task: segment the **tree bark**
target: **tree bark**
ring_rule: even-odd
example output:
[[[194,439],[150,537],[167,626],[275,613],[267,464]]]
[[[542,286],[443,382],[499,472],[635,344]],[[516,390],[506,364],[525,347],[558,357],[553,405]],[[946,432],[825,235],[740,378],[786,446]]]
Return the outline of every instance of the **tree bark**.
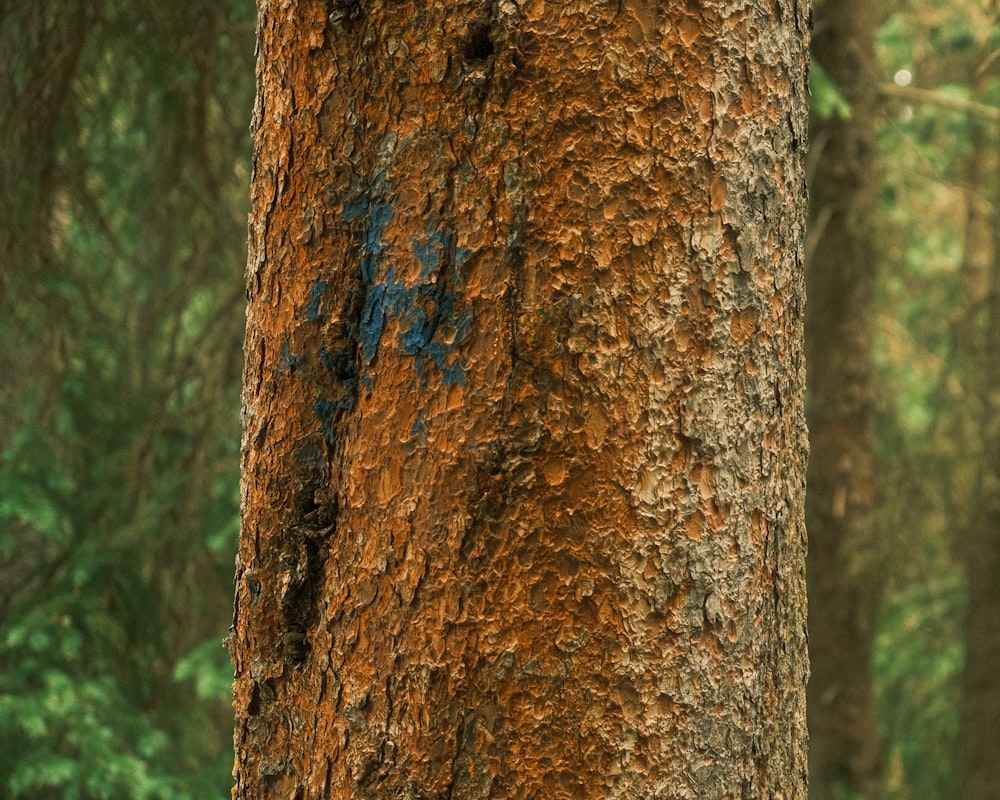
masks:
[[[871,656],[881,594],[877,566],[879,553],[872,511],[875,499],[875,407],[873,345],[875,289],[879,255],[874,219],[878,208],[875,152],[877,88],[873,37],[879,8],[868,0],[846,0],[818,5],[813,54],[851,106],[851,117],[816,120],[811,127],[816,167],[811,179],[811,224],[808,273],[809,306],[807,347],[810,381],[809,421],[811,446],[807,523],[810,534],[809,573],[809,621],[812,674],[809,691],[811,797],[816,800],[861,796],[873,800],[881,797],[883,757],[871,669]]]
[[[261,2],[244,401],[243,518],[235,615],[236,798],[805,798],[804,416],[802,347],[806,4],[799,2],[495,2],[303,2]]]

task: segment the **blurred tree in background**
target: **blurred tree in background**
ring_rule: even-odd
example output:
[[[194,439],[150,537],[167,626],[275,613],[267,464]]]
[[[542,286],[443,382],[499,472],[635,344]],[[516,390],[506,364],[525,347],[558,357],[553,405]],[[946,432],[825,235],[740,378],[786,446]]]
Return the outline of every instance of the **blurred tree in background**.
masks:
[[[0,583],[0,796],[18,798],[208,798],[228,796],[232,759],[229,660],[219,644],[230,620],[237,523],[238,422],[249,149],[247,129],[253,94],[254,9],[251,0],[0,0]],[[861,518],[825,580],[848,594],[857,645],[813,625],[813,640],[832,634],[832,655],[871,669],[882,743],[866,786],[813,771],[816,797],[900,800],[985,800],[1000,786],[1000,606],[1000,66],[1000,24],[996,0],[883,0],[878,13],[840,21],[852,33],[835,37],[827,22],[836,0],[817,2],[814,94],[813,251],[810,306],[813,410],[838,406],[845,383],[820,379],[818,346],[859,353],[844,367],[871,380],[861,437],[874,470]],[[840,298],[868,316],[869,346],[835,333],[818,342],[823,307]],[[870,142],[858,198],[829,176],[843,175],[843,150],[859,134]],[[839,204],[869,240],[861,252],[839,235],[823,242],[824,208]],[[833,471],[832,494],[813,484],[811,501],[838,511],[837,460],[817,464]],[[814,764],[854,745],[813,733]],[[829,250],[841,252],[845,288],[825,287]],[[850,66],[862,41],[874,41],[874,62],[853,76]],[[810,581],[824,582],[822,558],[811,563]],[[867,466],[848,478],[864,485]]]
[[[814,115],[811,124],[809,235],[807,239],[808,310],[806,328],[809,398],[807,406],[811,446],[807,498],[809,623],[811,668],[808,699],[810,742],[810,795],[813,800],[834,800],[847,795],[881,799],[883,751],[870,661],[882,588],[874,516],[877,494],[875,446],[875,385],[873,339],[876,310],[875,288],[881,259],[877,152],[878,93],[874,35],[884,9],[878,0],[827,0],[815,3],[813,63],[828,89],[834,86],[842,107]]]
[[[998,123],[1000,119],[1000,20],[993,0],[901,0],[887,3],[874,32],[877,67],[867,91],[878,92],[873,179],[880,200],[868,217],[873,274],[863,278],[873,294],[876,421],[873,458],[879,469],[870,539],[849,545],[842,563],[853,565],[849,580],[862,582],[877,620],[871,657],[885,753],[876,787],[865,790],[832,776],[817,796],[986,800],[1000,783],[1000,683],[998,679],[1000,548],[1000,432],[997,427],[1000,386],[997,250]],[[848,126],[872,124],[864,109],[852,106],[850,77],[825,69],[814,83],[814,101],[821,131],[837,116]],[[812,374],[813,402],[830,402],[820,392],[841,391]],[[813,196],[827,197],[831,189],[816,176]],[[846,640],[847,655],[868,660]],[[812,748],[838,747],[818,736]],[[814,271],[829,263],[819,256],[809,266]],[[825,579],[811,562],[810,581]],[[810,309],[831,299],[812,295]],[[828,635],[813,622],[811,637]],[[822,23],[825,0],[816,16]],[[821,163],[828,153],[813,154]]]
[[[0,730],[0,796],[41,798],[207,798],[227,796],[232,762],[229,658],[220,644],[230,620],[232,563],[237,536],[238,429],[249,146],[247,127],[252,100],[254,8],[249,0],[155,2],[147,0],[0,2],[0,342]]]

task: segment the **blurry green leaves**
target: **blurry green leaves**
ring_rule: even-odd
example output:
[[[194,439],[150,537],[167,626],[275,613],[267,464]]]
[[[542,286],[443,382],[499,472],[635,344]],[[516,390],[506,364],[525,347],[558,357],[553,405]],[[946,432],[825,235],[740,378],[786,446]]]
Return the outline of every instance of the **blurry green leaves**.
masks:
[[[820,63],[814,58],[810,65],[810,100],[812,112],[825,119],[835,117],[846,120],[852,115],[850,105],[840,92],[835,84],[828,76]]]
[[[880,520],[890,589],[880,622],[874,660],[888,747],[887,800],[944,800],[956,796],[955,748],[960,719],[960,685],[964,661],[963,620],[967,589],[957,552],[977,553],[983,544],[976,521],[995,493],[985,487],[994,448],[984,425],[984,393],[996,379],[996,348],[989,345],[990,312],[988,299],[996,287],[995,145],[987,145],[997,123],[989,111],[1000,97],[1000,71],[982,71],[1000,35],[996,14],[981,3],[951,2],[896,6],[879,31],[878,49],[887,87],[879,147],[883,181],[885,263],[880,274],[876,362],[879,376]],[[903,69],[914,84],[890,81]]]
[[[11,6],[0,19],[0,142],[6,192],[0,199],[0,339],[8,346],[0,352],[0,695],[0,796],[45,798],[208,798],[228,796],[231,762],[230,664],[220,641],[231,618],[232,560],[238,533],[238,451],[246,192],[247,134],[253,87],[253,4],[248,0],[201,2],[40,0]]]
[[[10,796],[16,798],[35,798],[55,795],[64,798],[144,798],[168,800],[193,798],[170,773],[168,737],[162,732],[151,729],[146,719],[140,715],[122,713],[129,705],[117,693],[115,683],[109,679],[81,681],[78,677],[50,669],[41,676],[38,685],[27,691],[0,697],[0,737],[5,755],[14,766],[7,780]]]
[[[956,575],[947,573],[935,580],[893,594],[884,610],[876,645],[874,670],[882,698],[883,720],[890,744],[889,761],[898,765],[889,775],[889,788],[893,796],[910,796],[904,781],[912,787],[919,787],[919,797],[951,797],[954,778],[952,763],[954,743],[957,735],[960,680],[963,665],[962,628],[965,600],[964,585]]]
[[[223,649],[221,637],[211,639],[198,647],[177,662],[174,672],[175,679],[179,681],[190,680],[194,682],[197,695],[201,700],[230,701],[232,686],[230,661],[228,653]]]
[[[86,661],[93,656],[93,643],[83,643],[79,630],[68,615],[47,609],[31,615],[7,630],[2,646],[14,665],[0,676],[0,746],[4,755],[5,796],[16,798],[60,797],[65,798],[161,798],[165,800],[197,800],[224,797],[224,785],[219,775],[186,775],[179,769],[177,748],[168,730],[158,727],[156,717],[137,707],[114,672],[95,675]],[[198,702],[229,703],[229,662],[217,636],[177,662],[175,681],[192,681]],[[208,748],[194,755],[194,762],[228,771],[229,757],[214,757]],[[190,725],[202,720],[195,711],[180,706],[175,713],[186,715]]]
[[[10,445],[0,456],[0,553],[10,556],[17,544],[16,538],[12,533],[12,524],[26,526],[45,538],[57,541],[64,540],[67,536],[60,499],[72,493],[73,485],[71,477],[63,471],[57,469],[41,472],[36,469],[38,465],[33,459],[25,457],[25,453],[32,445],[32,430],[20,430]]]

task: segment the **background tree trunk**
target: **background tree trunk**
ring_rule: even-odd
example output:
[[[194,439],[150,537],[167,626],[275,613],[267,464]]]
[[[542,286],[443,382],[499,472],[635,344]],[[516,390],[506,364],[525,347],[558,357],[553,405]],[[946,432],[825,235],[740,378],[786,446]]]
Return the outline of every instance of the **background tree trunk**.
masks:
[[[881,796],[883,761],[871,668],[871,656],[880,599],[879,550],[873,518],[875,491],[873,328],[879,250],[874,222],[877,208],[876,153],[877,78],[873,40],[880,8],[867,0],[828,1],[818,5],[813,54],[850,105],[850,118],[815,119],[812,128],[816,166],[811,178],[811,225],[808,274],[809,307],[807,341],[810,389],[809,416],[811,449],[807,522],[810,535],[809,572],[809,619],[812,674],[809,692],[811,798],[815,800],[860,796],[873,800]]]
[[[969,121],[973,148],[969,161],[968,195],[969,203],[963,268],[966,313],[955,336],[959,360],[965,367],[964,383],[972,403],[969,452],[981,447],[981,466],[975,473],[973,497],[977,500],[967,517],[967,527],[955,536],[957,551],[964,565],[968,589],[965,637],[965,665],[963,673],[957,761],[958,796],[966,800],[984,800],[995,796],[1000,775],[1000,690],[996,666],[1000,663],[1000,421],[1000,374],[996,361],[1000,346],[1000,214],[996,213],[1000,199],[1000,138],[996,124],[972,117]],[[989,82],[982,79],[972,97],[988,101],[985,90]],[[988,53],[976,60],[982,65]]]
[[[803,499],[805,460],[801,355],[804,91],[807,4],[785,0],[737,4],[464,2],[403,4],[335,2],[261,3],[244,405],[243,516],[234,636],[237,798],[805,797],[804,684],[806,676]]]

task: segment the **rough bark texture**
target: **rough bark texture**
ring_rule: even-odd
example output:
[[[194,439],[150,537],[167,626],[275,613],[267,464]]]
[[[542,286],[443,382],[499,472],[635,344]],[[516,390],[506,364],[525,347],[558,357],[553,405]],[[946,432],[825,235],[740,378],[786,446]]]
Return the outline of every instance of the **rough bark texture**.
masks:
[[[235,624],[236,798],[805,798],[804,416],[802,343],[806,4],[789,0],[746,2],[261,2],[244,407],[243,515]]]
[[[812,131],[816,168],[812,176],[807,341],[810,389],[809,416],[811,447],[807,520],[810,534],[809,575],[809,621],[812,673],[809,692],[810,748],[810,796],[815,800],[860,796],[874,800],[881,796],[883,754],[871,672],[871,655],[880,595],[876,566],[879,553],[872,516],[875,497],[873,324],[875,281],[879,258],[874,218],[878,206],[875,161],[876,79],[873,38],[879,5],[868,0],[829,0],[818,7],[813,54],[851,105],[851,119],[813,120]]]

